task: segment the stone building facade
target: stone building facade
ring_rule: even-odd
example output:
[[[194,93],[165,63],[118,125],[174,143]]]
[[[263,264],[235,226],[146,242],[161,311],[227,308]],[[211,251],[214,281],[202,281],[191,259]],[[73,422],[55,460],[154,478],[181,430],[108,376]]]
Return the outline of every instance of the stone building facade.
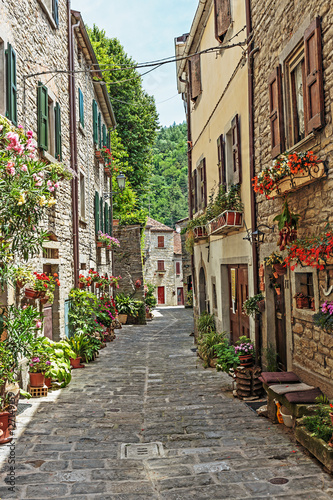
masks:
[[[254,322],[242,313],[242,302],[254,292],[253,256],[251,243],[247,239],[247,228],[253,227],[253,212],[251,204],[251,180],[249,154],[248,66],[243,47],[236,44],[246,40],[246,16],[245,3],[234,0],[206,0],[199,3],[190,32],[175,39],[176,56],[180,58],[177,64],[178,91],[182,94],[185,106],[189,134],[188,141],[190,210],[189,218],[194,219],[205,214],[211,193],[215,196],[222,185],[229,193],[233,186],[238,186],[244,207],[240,214],[222,215],[215,218],[212,224],[197,225],[193,232],[194,241],[193,262],[194,308],[195,318],[205,310],[213,314],[219,331],[231,332],[230,338],[234,341],[241,335],[255,336]]]
[[[145,282],[154,284],[156,288],[156,297],[158,306],[171,306],[184,305],[184,296],[182,267],[181,244],[180,234],[169,227],[149,217],[148,218],[145,233],[145,263],[144,274]]]
[[[53,305],[45,304],[44,309],[46,334],[56,340],[65,335],[69,290],[76,286],[80,269],[102,266],[101,271],[112,273],[110,258],[96,254],[95,241],[94,206],[95,192],[110,191],[103,169],[94,159],[96,146],[92,138],[93,117],[92,98],[96,101],[98,108],[101,112],[101,127],[104,123],[107,130],[115,126],[115,120],[107,93],[102,89],[96,89],[93,78],[100,75],[98,64],[94,66],[95,72],[70,73],[72,70],[87,69],[97,62],[85,30],[83,21],[77,12],[70,12],[70,3],[64,0],[33,0],[29,1],[0,2],[0,114],[7,117],[16,125],[21,125],[25,131],[31,130],[38,146],[40,160],[51,163],[61,161],[73,175],[73,181],[62,181],[56,193],[57,204],[51,209],[44,222],[44,228],[50,233],[50,240],[44,244],[45,253],[29,263],[35,272],[58,272],[61,285],[56,291]],[[78,90],[81,86],[86,100],[84,132],[80,128],[79,117],[76,124],[71,121],[76,112],[78,118]],[[15,90],[15,102],[12,108],[8,108],[7,98],[9,93],[8,64],[9,58],[12,64],[12,79],[10,83]],[[83,189],[85,200],[79,199],[80,174],[90,176]],[[45,108],[44,120],[46,124],[44,137],[39,131],[41,108],[40,101]],[[80,201],[86,215],[86,220],[82,219],[80,227],[75,226]],[[7,301],[15,301],[14,290],[8,290]],[[75,90],[71,93],[72,83]]]
[[[183,278],[184,298],[185,306],[192,307],[193,303],[193,298],[192,275],[192,269],[191,254],[185,249],[186,236],[184,232],[182,235],[182,231],[186,226],[189,220],[187,216],[187,218],[177,221],[175,225],[177,231],[179,231],[181,236],[182,265],[183,274]]]
[[[277,1],[252,0],[253,56],[254,159],[256,175],[271,164],[280,152],[303,153],[311,150],[326,167],[317,177],[309,176],[291,189],[288,198],[289,207],[292,213],[299,214],[298,237],[320,234],[332,220],[333,178],[333,143],[332,108],[333,102],[332,41],[333,27],[332,23],[333,5],[326,0],[308,1]],[[313,316],[325,300],[333,301],[332,285],[333,267],[328,265],[324,270],[299,266],[280,277],[281,293],[279,297],[271,284],[272,268],[264,266],[264,258],[279,250],[277,243],[277,233],[265,228],[265,241],[259,248],[259,260],[262,265],[262,286],[265,290],[266,308],[262,316],[262,347],[272,346],[277,350],[280,369],[292,370],[298,374],[304,382],[320,387],[328,396],[333,397],[333,341],[331,336],[314,325]],[[256,196],[258,224],[274,225],[273,218],[282,212],[283,197],[279,196],[268,200],[262,193]],[[299,308],[295,296],[299,292],[311,297],[306,307]]]

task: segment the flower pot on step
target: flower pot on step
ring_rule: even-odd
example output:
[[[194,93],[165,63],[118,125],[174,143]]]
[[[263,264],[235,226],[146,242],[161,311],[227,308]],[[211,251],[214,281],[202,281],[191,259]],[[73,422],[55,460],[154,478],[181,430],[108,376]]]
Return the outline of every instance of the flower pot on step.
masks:
[[[81,364],[81,357],[77,357],[76,359],[70,358],[70,362],[72,369],[85,368],[85,365]]]
[[[45,377],[44,373],[29,373],[30,379],[30,386],[33,387],[43,387],[45,383]]]
[[[5,412],[0,412],[0,444],[4,444],[9,442],[11,441],[13,437],[11,435],[11,429],[13,426],[14,422],[14,418],[12,414],[10,412],[4,411]]]

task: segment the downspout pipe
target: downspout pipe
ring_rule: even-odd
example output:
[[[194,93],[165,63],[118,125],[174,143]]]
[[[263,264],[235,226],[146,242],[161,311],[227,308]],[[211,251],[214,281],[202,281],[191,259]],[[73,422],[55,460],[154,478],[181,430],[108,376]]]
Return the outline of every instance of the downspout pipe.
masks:
[[[253,56],[259,49],[253,47],[252,31],[251,0],[245,0],[246,12],[246,20],[247,36],[248,40],[251,39],[247,49],[248,55],[248,95],[249,117],[249,143],[250,165],[250,176],[251,180],[255,176],[254,143],[254,108],[253,104],[254,100],[253,64]],[[254,294],[259,294],[258,279],[258,262],[259,258],[257,246],[255,242],[252,242],[253,275],[254,287]],[[260,322],[256,317],[255,322],[255,334],[256,356],[256,364],[260,361],[261,346],[262,340]],[[255,194],[251,185],[251,224],[252,232],[257,229],[257,215]]]
[[[76,287],[78,283],[79,273],[79,231],[78,208],[78,176],[77,147],[76,114],[75,86],[74,65],[74,29],[80,25],[80,22],[72,26],[71,9],[71,5],[70,0],[67,0],[68,30],[68,45],[69,51],[68,55],[69,75],[69,94],[70,126],[70,159],[71,167],[74,172],[74,175],[71,183],[72,195],[73,247],[74,277],[74,286]]]

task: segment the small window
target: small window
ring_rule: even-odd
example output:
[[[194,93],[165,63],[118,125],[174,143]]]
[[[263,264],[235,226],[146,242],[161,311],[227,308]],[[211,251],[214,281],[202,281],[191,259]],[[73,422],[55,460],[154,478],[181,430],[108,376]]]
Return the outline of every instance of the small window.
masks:
[[[294,297],[295,301],[295,305],[296,309],[314,309],[314,297],[313,272],[296,272],[295,275],[295,288],[296,292]]]
[[[204,209],[205,208],[207,207],[207,185],[206,164],[206,160],[204,157],[200,164],[199,170],[200,174],[200,208]]]
[[[192,200],[192,214],[195,214],[198,210],[198,195],[197,176],[197,172],[196,168],[193,172],[191,180]]]
[[[225,175],[227,187],[230,187],[231,184],[237,184],[241,183],[242,179],[241,149],[240,142],[240,121],[238,115],[236,114],[231,123],[231,128],[227,132],[225,136],[225,151],[226,155],[225,164]]]
[[[218,169],[219,185],[226,185],[226,175],[225,154],[225,140],[223,134],[222,134],[218,137],[217,142],[217,149],[218,165]]]
[[[81,218],[85,219],[85,177],[81,172],[80,174],[80,212]]]
[[[159,260],[157,261],[158,265],[158,271],[163,271],[165,270],[164,265],[164,260]]]
[[[158,236],[158,248],[164,248],[164,236]]]
[[[180,262],[176,262],[176,274],[178,277],[181,273],[181,264]]]
[[[79,91],[79,121],[82,126],[83,128],[84,126],[84,101],[83,94],[80,88]]]
[[[38,0],[44,11],[49,21],[53,28],[58,28],[59,26],[59,0]]]
[[[303,45],[300,50],[291,58],[287,64],[288,77],[289,83],[289,92],[290,100],[289,98],[290,112],[290,136],[291,144],[295,144],[305,138],[306,132],[305,127],[306,123],[305,110],[306,103],[305,88],[305,74],[304,51]]]

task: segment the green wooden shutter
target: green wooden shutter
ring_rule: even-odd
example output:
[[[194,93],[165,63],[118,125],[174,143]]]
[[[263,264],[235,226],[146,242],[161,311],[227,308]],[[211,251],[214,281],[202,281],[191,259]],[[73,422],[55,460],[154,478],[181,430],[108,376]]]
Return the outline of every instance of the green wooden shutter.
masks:
[[[103,219],[104,219],[103,214],[104,216],[103,211],[103,197],[101,197],[100,200],[100,229],[103,233],[104,229],[104,228]]]
[[[7,108],[6,115],[9,120],[15,125],[17,125],[17,92],[16,69],[16,53],[12,47],[8,42],[7,46],[7,50],[5,52],[6,57],[7,77],[7,96],[6,94],[7,102]]]
[[[103,146],[107,147],[106,129],[105,124],[103,124],[102,129],[103,142]]]
[[[79,91],[79,120],[82,126],[83,128],[84,126],[84,103],[83,94],[80,88]]]
[[[107,234],[112,235],[112,216],[111,205],[109,208],[109,233]]]
[[[105,203],[104,206],[104,229],[105,233],[109,234],[109,212],[107,203]]]
[[[101,127],[101,113],[99,113],[98,116],[98,139],[99,149],[101,149],[102,145]]]
[[[55,111],[55,157],[60,161],[62,161],[62,148],[61,127],[61,109],[59,103],[57,102],[55,106],[54,113]]]
[[[44,150],[48,150],[48,89],[40,82],[38,82],[38,147]]]
[[[109,150],[111,146],[110,145],[110,132],[108,132],[107,135],[107,146]]]
[[[52,12],[53,18],[58,28],[59,24],[59,11],[58,0],[52,0]]]
[[[93,98],[93,138],[94,144],[98,145],[98,114],[97,103]]]
[[[100,204],[99,198],[99,194],[96,190],[95,194],[94,205],[95,211],[94,209],[95,221],[95,232],[97,236],[99,229],[100,231],[100,216],[99,212]]]

